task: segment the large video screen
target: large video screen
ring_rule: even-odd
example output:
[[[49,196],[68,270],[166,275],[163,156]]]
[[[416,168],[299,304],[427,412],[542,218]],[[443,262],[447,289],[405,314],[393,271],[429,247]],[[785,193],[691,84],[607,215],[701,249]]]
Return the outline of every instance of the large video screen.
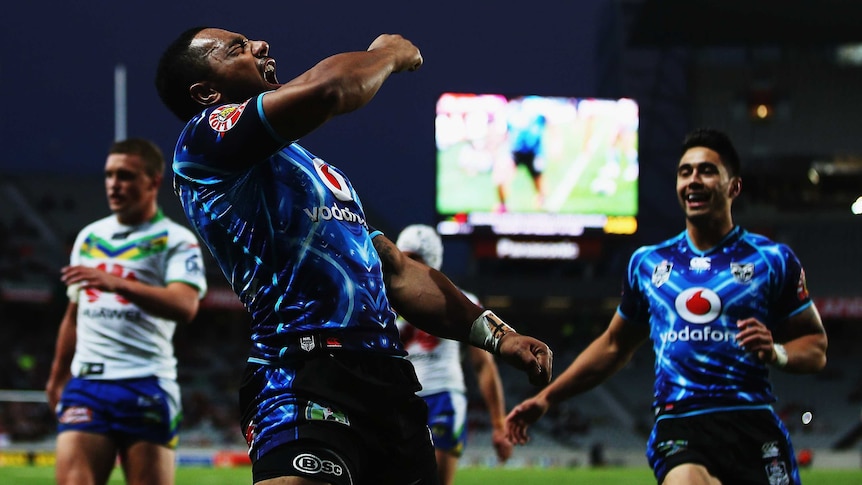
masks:
[[[638,199],[638,104],[632,99],[603,99],[532,95],[518,96],[470,93],[444,93],[438,98],[435,122],[436,160],[436,209],[439,220],[438,228],[442,234],[470,234],[479,230],[499,235],[577,236],[587,231],[632,235],[637,229]]]

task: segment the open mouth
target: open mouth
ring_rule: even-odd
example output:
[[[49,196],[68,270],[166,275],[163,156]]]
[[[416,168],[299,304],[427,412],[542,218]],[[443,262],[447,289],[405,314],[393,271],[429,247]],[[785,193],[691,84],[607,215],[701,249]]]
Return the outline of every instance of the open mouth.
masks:
[[[270,58],[265,61],[263,72],[263,76],[265,81],[271,84],[278,84],[277,75],[276,77],[275,60]]]
[[[705,193],[687,193],[684,199],[689,206],[699,206],[705,204],[709,199],[709,195]]]

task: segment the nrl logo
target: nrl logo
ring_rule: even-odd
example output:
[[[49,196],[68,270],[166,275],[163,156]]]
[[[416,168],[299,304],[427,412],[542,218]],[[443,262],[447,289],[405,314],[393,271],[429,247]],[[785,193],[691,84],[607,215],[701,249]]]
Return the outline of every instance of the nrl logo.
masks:
[[[668,281],[673,266],[674,265],[666,260],[664,260],[654,268],[651,281],[656,288],[660,287]]]
[[[300,346],[303,351],[309,352],[315,348],[315,344],[314,340],[312,336],[302,336],[300,339]]]
[[[741,264],[732,262],[730,265],[731,274],[736,282],[742,284],[747,284],[752,280],[754,272],[754,263],[747,263]]]

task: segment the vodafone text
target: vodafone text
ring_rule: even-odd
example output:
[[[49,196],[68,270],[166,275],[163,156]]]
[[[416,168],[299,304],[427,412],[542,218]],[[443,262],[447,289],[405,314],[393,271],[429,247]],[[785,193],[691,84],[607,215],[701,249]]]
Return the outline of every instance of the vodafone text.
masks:
[[[322,206],[321,207],[305,208],[304,211],[311,221],[316,223],[320,220],[327,221],[334,219],[340,221],[359,224],[365,226],[366,222],[362,216],[353,212],[348,208],[341,208],[334,204],[330,207]]]
[[[714,328],[707,326],[699,328],[690,326],[686,326],[682,330],[678,331],[673,330],[659,334],[662,342],[690,341],[701,342],[720,342],[727,341],[735,343],[736,332],[726,329]]]

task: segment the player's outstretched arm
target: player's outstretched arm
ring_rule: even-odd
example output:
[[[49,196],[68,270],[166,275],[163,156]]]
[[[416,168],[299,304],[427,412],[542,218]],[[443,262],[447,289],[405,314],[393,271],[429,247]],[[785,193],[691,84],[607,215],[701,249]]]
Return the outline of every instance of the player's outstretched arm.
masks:
[[[531,383],[539,386],[550,382],[552,353],[547,345],[537,339],[518,333],[495,315],[472,302],[442,273],[405,256],[394,243],[383,235],[378,235],[372,240],[381,259],[387,292],[390,301],[396,311],[412,324],[436,336],[468,343],[498,355],[507,363],[527,373]]]
[[[507,417],[507,432],[510,440],[516,444],[525,444],[528,440],[528,428],[544,415],[550,407],[568,398],[587,391],[602,383],[629,362],[636,349],[648,338],[649,329],[647,325],[637,325],[629,324],[616,312],[607,329],[582,352],[575,359],[561,375],[533,397],[526,400],[514,407]]]
[[[314,130],[332,117],[356,110],[368,103],[376,94],[391,74],[406,71],[415,71],[422,65],[423,59],[418,48],[402,36],[395,34],[384,34],[377,37],[366,51],[347,52],[334,55],[322,60],[312,68],[262,98],[263,109],[272,127],[287,140],[295,140]]]

